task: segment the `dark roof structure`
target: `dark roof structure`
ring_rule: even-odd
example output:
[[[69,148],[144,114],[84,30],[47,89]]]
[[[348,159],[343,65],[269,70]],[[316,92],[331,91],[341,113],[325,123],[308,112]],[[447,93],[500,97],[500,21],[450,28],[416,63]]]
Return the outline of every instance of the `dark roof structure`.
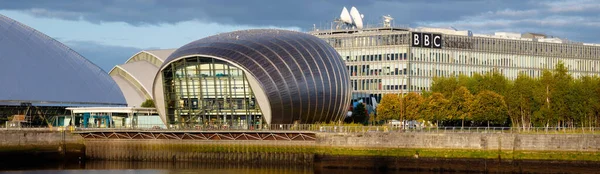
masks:
[[[231,32],[215,35],[192,42],[178,49],[167,58],[161,69],[172,62],[191,56],[204,56],[222,59],[240,67],[258,81],[261,89],[253,89],[253,91],[263,91],[269,102],[271,118],[267,118],[271,124],[290,124],[297,120],[303,123],[328,122],[338,120],[344,117],[350,102],[350,90],[349,75],[343,62],[336,50],[321,39],[311,35],[299,32],[273,29],[256,29]]]
[[[100,68],[63,44],[40,32],[5,16],[0,15],[0,105],[19,105],[23,103],[30,103],[35,106],[122,106],[127,104],[119,88],[110,76]]]

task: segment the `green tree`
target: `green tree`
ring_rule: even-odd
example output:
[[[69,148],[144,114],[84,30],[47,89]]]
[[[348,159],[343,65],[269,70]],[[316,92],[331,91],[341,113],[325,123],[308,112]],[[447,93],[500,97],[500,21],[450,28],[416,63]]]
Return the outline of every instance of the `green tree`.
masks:
[[[504,100],[503,96],[492,91],[484,90],[477,94],[471,106],[472,115],[475,122],[480,124],[487,123],[488,128],[490,124],[499,125],[504,125],[507,118],[507,106]]]
[[[463,86],[467,88],[471,93],[472,94],[476,94],[472,91],[474,91],[474,87],[476,86],[476,82],[473,77],[469,76],[468,76],[465,74],[460,74],[457,79],[459,86]],[[480,74],[476,73],[473,75],[476,76]]]
[[[508,79],[502,75],[499,71],[495,70],[491,70],[493,71],[486,72],[483,76],[479,77],[477,77],[477,86],[476,88],[478,89],[477,93],[479,93],[479,91],[487,90],[495,92],[501,95],[505,95],[509,86]]]
[[[454,93],[454,94],[450,100],[450,108],[449,119],[454,120],[454,119],[461,120],[461,127],[464,127],[464,123],[466,119],[470,119],[471,115],[470,108],[470,106],[473,101],[473,96],[467,88],[463,86],[460,86]]]
[[[593,93],[594,94],[590,95],[589,100],[591,100],[589,104],[591,108],[593,108],[588,114],[589,116],[588,121],[589,123],[585,125],[591,127],[600,127],[600,121],[599,123],[600,117],[600,77],[596,76],[595,76],[591,78],[591,82],[585,86],[590,86],[585,88],[587,89],[592,89]]]
[[[384,120],[398,119],[400,120],[403,118],[399,118],[400,115],[402,111],[401,105],[402,107],[402,101],[400,97],[396,94],[385,94],[382,98],[380,103],[377,107],[377,115],[379,119]]]
[[[536,102],[540,103],[540,106],[538,110],[534,111],[534,114],[532,118],[534,126],[549,126],[552,121],[556,120],[554,110],[551,109],[551,95],[555,89],[553,85],[555,81],[551,71],[545,69],[542,73],[541,77],[538,78],[538,83],[533,86],[535,86],[534,91],[534,98]]]
[[[434,77],[430,88],[432,93],[433,92],[438,92],[443,94],[446,98],[450,98],[455,90],[458,89],[459,85],[458,80],[456,77],[451,76],[449,77]]]
[[[352,115],[345,120],[345,122],[350,123],[357,123],[364,124],[368,121],[367,119],[367,115],[366,108],[364,103],[360,103],[355,107],[353,108]]]
[[[574,112],[571,111],[569,105],[569,100],[574,98],[572,93],[573,79],[569,73],[568,75],[568,71],[563,62],[558,62],[554,71],[553,76],[554,81],[552,93],[550,95],[551,101],[551,109],[554,110],[557,126],[566,126],[566,121],[571,120],[574,116]]]
[[[531,126],[531,118],[535,110],[538,110],[540,103],[534,100],[534,90],[536,85],[539,82],[523,73],[520,73],[517,78],[512,85],[511,85],[505,98],[508,108],[508,113],[510,117],[512,126],[517,127],[521,127],[525,128]]]
[[[484,76],[479,73],[473,73],[473,75],[467,79],[463,79],[462,78],[461,83],[464,83],[468,86],[466,86],[472,94],[477,94],[481,91],[486,89],[481,89],[482,87],[481,82],[484,81]]]
[[[437,126],[439,126],[439,122],[444,120],[446,117],[448,113],[450,101],[444,98],[443,94],[436,92],[431,94],[426,101],[426,109],[424,117],[424,120],[428,121],[435,122]]]
[[[155,105],[153,100],[152,99],[148,99],[144,101],[140,106],[146,108],[155,108]]]
[[[585,125],[586,119],[590,110],[593,110],[593,106],[589,105],[594,101],[589,100],[589,98],[594,98],[588,96],[593,96],[593,90],[587,91],[588,90],[586,85],[590,80],[589,76],[583,76],[578,79],[574,80],[571,84],[571,89],[567,92],[570,93],[566,96],[566,100],[568,104],[568,108],[570,113],[566,120],[565,119],[566,126],[573,127],[577,126],[582,127]]]
[[[414,92],[410,92],[402,99],[403,101],[404,111],[406,119],[407,120],[415,120],[422,119],[421,114],[421,113],[424,108],[424,101],[423,97],[419,94]]]

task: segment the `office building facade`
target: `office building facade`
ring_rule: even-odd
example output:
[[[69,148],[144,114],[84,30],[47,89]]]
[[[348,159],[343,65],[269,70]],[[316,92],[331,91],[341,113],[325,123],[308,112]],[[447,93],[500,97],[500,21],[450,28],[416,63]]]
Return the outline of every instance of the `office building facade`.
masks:
[[[469,30],[459,31],[454,29],[434,28],[408,28],[383,27],[379,28],[351,29],[316,30],[309,33],[321,38],[334,47],[340,54],[350,74],[351,84],[354,99],[375,97],[379,100],[384,93],[397,93],[418,92],[430,90],[430,86],[434,77],[457,76],[461,74],[470,75],[496,70],[510,79],[515,79],[519,73],[524,73],[532,77],[540,77],[544,69],[553,69],[558,62],[563,62],[574,77],[586,75],[600,75],[600,46],[596,44],[579,43],[535,33],[519,33],[497,32],[492,35],[474,34]]]

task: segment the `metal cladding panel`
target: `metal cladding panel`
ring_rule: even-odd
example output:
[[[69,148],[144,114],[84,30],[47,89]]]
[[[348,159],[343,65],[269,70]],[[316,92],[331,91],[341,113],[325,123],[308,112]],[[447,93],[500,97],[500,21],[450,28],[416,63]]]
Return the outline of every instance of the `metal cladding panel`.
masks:
[[[201,39],[188,44],[178,49],[165,60],[163,67],[169,64],[175,59],[197,55],[213,56],[225,59],[235,63],[247,70],[251,75],[257,79],[267,95],[272,111],[272,119],[271,124],[288,124],[298,120],[302,123],[329,122],[338,120],[344,117],[350,102],[349,74],[338,53],[331,46],[315,36],[293,31],[269,29],[260,29],[256,30],[246,30],[220,34]]]
[[[126,105],[125,100],[119,88],[113,80],[106,72],[63,44],[33,29],[7,17],[0,15],[0,85],[0,101],[5,101],[5,103],[18,104],[22,102],[30,102],[35,105],[42,105],[51,106],[55,105],[80,106],[99,106]]]

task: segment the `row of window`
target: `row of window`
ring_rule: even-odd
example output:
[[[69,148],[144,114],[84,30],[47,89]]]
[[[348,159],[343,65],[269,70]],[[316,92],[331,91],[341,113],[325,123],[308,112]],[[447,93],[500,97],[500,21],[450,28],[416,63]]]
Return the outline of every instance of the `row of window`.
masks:
[[[351,86],[354,91],[375,91],[380,90],[378,91],[384,90],[382,91],[389,90],[407,90],[406,80],[404,79],[351,79]]]
[[[387,62],[385,63],[377,63],[362,65],[349,65],[348,64],[347,69],[351,77],[354,76],[375,76],[398,75],[407,75],[407,64],[405,63],[401,63]]]
[[[386,34],[367,36],[361,36],[339,37],[323,38],[324,40],[335,48],[341,48],[362,47],[375,46],[398,45],[408,45],[410,42],[410,37],[408,33],[402,34]]]
[[[455,35],[444,35],[443,38],[444,41],[443,48],[449,48],[468,49],[489,52],[495,52],[519,54],[523,54],[543,56],[556,56],[565,57],[588,58],[596,59],[600,57],[600,46],[589,46],[581,44],[553,43],[522,40],[474,37]]]
[[[403,60],[407,60],[407,53],[395,53],[391,54],[382,54],[362,55],[354,55],[350,56],[350,55],[345,56],[345,61],[349,62],[360,61],[386,61]]]

